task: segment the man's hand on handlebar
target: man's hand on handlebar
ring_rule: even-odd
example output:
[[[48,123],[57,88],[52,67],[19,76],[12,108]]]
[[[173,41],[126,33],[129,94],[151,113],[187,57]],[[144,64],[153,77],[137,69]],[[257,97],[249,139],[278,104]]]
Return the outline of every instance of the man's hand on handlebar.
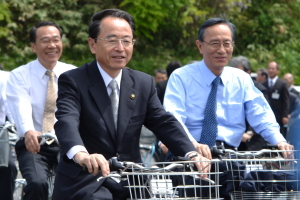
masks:
[[[200,177],[204,180],[207,179],[208,175],[206,174],[209,173],[211,168],[211,164],[210,159],[208,159],[198,154],[196,157],[195,153],[191,153],[187,156],[193,161],[200,161],[198,162],[193,163],[197,168],[198,172],[202,172],[201,173]]]
[[[40,150],[40,145],[38,140],[38,136],[42,135],[43,134],[39,132],[34,130],[30,130],[26,132],[24,136],[25,144],[28,151],[35,154],[39,152]]]
[[[293,158],[293,155],[292,150],[294,150],[294,146],[289,144],[286,142],[279,142],[278,144],[277,142],[278,149],[281,150],[286,150],[286,152],[282,152],[284,158],[291,159]],[[288,152],[289,151],[291,152]]]
[[[78,152],[74,157],[74,159],[78,164],[82,166],[86,166],[87,169],[89,173],[92,173],[95,177],[99,172],[101,169],[102,176],[105,177],[110,173],[109,165],[107,161],[103,155],[99,154],[89,154],[85,152]]]
[[[197,142],[192,142],[198,153],[202,156],[206,158],[211,160],[212,158],[211,150],[208,145],[204,144],[201,144]]]

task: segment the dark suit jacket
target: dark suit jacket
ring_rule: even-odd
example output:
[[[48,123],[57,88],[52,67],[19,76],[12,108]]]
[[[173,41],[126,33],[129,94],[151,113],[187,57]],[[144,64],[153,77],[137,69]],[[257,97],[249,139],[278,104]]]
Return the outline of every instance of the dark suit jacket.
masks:
[[[293,86],[292,89],[289,91],[295,94],[296,94],[299,98],[300,94]]]
[[[119,102],[118,129],[115,133],[111,104],[103,79],[97,67],[96,61],[84,65],[80,68],[69,71],[60,76],[58,82],[58,93],[56,117],[58,121],[55,125],[55,130],[59,141],[61,145],[61,160],[58,165],[55,185],[54,196],[58,199],[88,199],[95,190],[102,184],[95,181],[100,175],[96,177],[82,170],[82,167],[71,159],[67,158],[66,154],[70,149],[76,145],[84,145],[90,154],[97,153],[101,154],[107,159],[115,156],[118,154],[121,160],[126,161],[141,162],[141,158],[139,150],[139,142],[142,125],[144,125],[148,128],[175,154],[183,156],[190,151],[195,151],[194,147],[191,143],[180,124],[174,116],[164,110],[157,96],[153,78],[144,73],[126,68],[123,69],[121,84]]]
[[[269,88],[268,81],[266,81],[262,84],[268,89],[269,93],[269,103],[275,115],[277,121],[282,128],[282,118],[284,117],[288,117],[289,112],[290,102],[288,87],[287,83],[283,80],[279,78],[278,78],[271,90]],[[278,99],[272,98],[272,94],[277,91],[279,95],[279,97]]]
[[[296,108],[297,103],[298,101],[298,97],[300,97],[295,94],[296,93],[291,92],[289,93],[290,97],[290,105],[289,114],[291,114]]]
[[[161,102],[162,105],[163,103],[163,101],[166,88],[168,81],[169,80],[164,80],[166,81],[161,81],[156,84],[157,93],[158,97]]]
[[[269,97],[267,88],[263,85],[255,80],[253,80],[253,82],[256,88],[258,88],[263,94],[267,101],[269,101]]]

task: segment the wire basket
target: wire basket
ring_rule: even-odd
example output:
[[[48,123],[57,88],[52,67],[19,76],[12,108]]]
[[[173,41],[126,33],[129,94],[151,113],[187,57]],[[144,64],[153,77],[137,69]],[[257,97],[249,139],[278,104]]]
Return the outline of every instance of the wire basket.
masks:
[[[146,199],[184,199],[220,199],[219,188],[219,166],[218,164],[219,160],[212,160],[211,163],[207,162],[208,165],[211,165],[211,170],[206,181],[199,178],[201,172],[193,171],[191,164],[192,161],[176,162],[169,162],[159,163],[159,167],[155,166],[138,169],[131,167],[129,167],[121,173],[123,179],[127,180],[128,185],[125,187],[128,187],[130,192],[130,199],[135,199],[139,200]],[[177,166],[174,168],[169,166]]]
[[[300,199],[299,186],[299,151],[288,152],[289,156],[286,160],[282,156],[283,151],[277,150],[263,150],[256,152],[240,152],[228,154],[221,164],[221,172],[225,168],[223,176],[226,176],[227,180],[226,192],[228,192],[231,200],[239,200],[237,199],[245,200],[256,199],[273,200]]]

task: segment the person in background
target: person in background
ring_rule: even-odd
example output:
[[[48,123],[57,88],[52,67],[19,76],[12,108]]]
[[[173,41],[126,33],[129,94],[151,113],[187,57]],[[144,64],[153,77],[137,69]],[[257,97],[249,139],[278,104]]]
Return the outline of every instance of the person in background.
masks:
[[[165,92],[165,91],[167,84],[168,80],[169,79],[157,82],[156,86],[157,92],[159,99],[163,105],[163,100]],[[182,64],[178,61],[171,61],[167,66],[166,68],[167,76],[170,77],[171,73],[178,68],[182,67]]]
[[[0,139],[0,198],[2,199],[9,200],[13,200],[13,196],[15,185],[15,179],[17,175],[17,169],[15,163],[15,159],[13,158],[11,149],[9,143],[8,136],[7,132],[3,132],[2,138],[1,136]],[[4,125],[7,118],[11,124],[14,124],[14,121],[11,115],[6,99],[6,86],[8,78],[10,73],[0,70],[0,126]]]
[[[288,118],[290,106],[290,98],[289,94],[288,85],[285,81],[279,78],[278,76],[280,69],[280,67],[278,63],[274,61],[273,61],[268,64],[268,76],[269,76],[268,80],[263,83],[264,86],[268,89],[269,99],[269,103],[275,115],[277,123],[280,125],[280,131],[283,135],[285,138],[286,134],[286,127],[285,127],[288,123],[289,118]]]
[[[111,172],[107,160],[114,156],[124,161],[141,162],[141,157],[139,149],[139,142],[142,125],[148,128],[178,156],[193,157],[192,161],[210,161],[198,155],[195,148],[179,123],[174,116],[164,110],[157,96],[153,76],[125,67],[132,57],[134,44],[135,28],[133,17],[127,12],[117,9],[107,9],[94,14],[90,23],[88,43],[91,51],[95,56],[95,60],[79,68],[65,73],[60,76],[58,84],[58,93],[55,130],[62,149],[61,154],[61,159],[58,165],[55,180],[53,196],[53,200],[68,199],[87,199],[91,200],[106,199],[123,200],[129,197],[129,189],[123,186],[129,185],[127,181],[116,182],[112,179],[101,179],[98,183],[96,179],[101,176],[105,177]],[[206,174],[209,169],[208,163],[196,162],[198,171],[203,170]],[[82,167],[86,165],[86,171]],[[206,178],[205,173],[202,178]]]
[[[291,73],[287,73],[285,74],[283,79],[288,83],[289,91],[290,92],[294,93],[296,95],[299,97],[299,93],[300,94],[298,90],[296,89],[295,88],[293,84],[294,84],[294,78],[292,74]]]
[[[168,79],[166,70],[162,69],[157,69],[156,71],[155,69],[154,76],[155,82],[157,83],[161,81],[164,81]]]
[[[247,150],[256,151],[261,150],[266,144],[266,142],[259,134],[255,133],[255,132],[246,120],[246,129],[244,134],[243,135],[242,141],[238,148],[239,151],[243,151]],[[237,56],[239,57],[233,57],[230,62],[229,65],[233,67],[238,68],[242,70],[248,74],[251,75],[251,67],[250,62],[247,57],[241,56]],[[254,86],[261,91],[266,99],[267,101],[268,99],[268,90],[260,83],[255,80],[253,80]]]
[[[77,67],[58,61],[62,55],[63,49],[62,39],[63,35],[62,29],[54,23],[49,21],[38,22],[34,27],[30,29],[29,34],[30,43],[32,51],[36,54],[37,59],[19,67],[13,70],[10,75],[7,86],[7,101],[16,125],[18,134],[20,138],[15,147],[20,170],[23,177],[27,183],[24,189],[24,200],[48,200],[48,173],[51,168],[57,164],[57,157],[60,150],[59,146],[54,142],[49,142],[41,146],[37,138],[43,133],[54,132],[54,124],[56,120],[54,116],[57,91],[57,78],[64,72]]]
[[[268,78],[268,73],[266,69],[259,69],[257,70],[257,74],[256,81],[260,83],[261,83],[265,82]]]

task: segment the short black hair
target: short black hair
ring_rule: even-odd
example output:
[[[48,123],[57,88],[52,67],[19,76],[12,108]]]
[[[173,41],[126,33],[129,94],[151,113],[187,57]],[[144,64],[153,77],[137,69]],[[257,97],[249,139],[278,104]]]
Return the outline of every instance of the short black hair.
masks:
[[[182,67],[182,64],[178,61],[172,61],[167,65],[166,69],[168,78],[169,76],[170,78],[171,73],[176,69]]]
[[[228,25],[231,31],[232,37],[232,41],[235,41],[235,25],[231,23],[227,20],[222,18],[211,18],[207,20],[200,26],[198,33],[198,40],[202,42],[204,41],[204,39],[205,29],[214,25],[219,24],[224,24]]]
[[[237,57],[232,58],[229,65],[233,67],[235,67],[242,66],[244,71],[247,72],[250,70],[251,72],[251,68],[250,61],[248,60],[249,59],[243,56],[239,56]]]
[[[261,68],[256,71],[261,71],[261,75],[266,77],[267,80],[268,78],[268,73],[266,69],[263,69]]]
[[[135,25],[133,17],[128,13],[124,11],[117,9],[106,9],[97,13],[92,16],[91,21],[89,28],[89,37],[94,39],[97,38],[97,37],[100,32],[100,25],[102,20],[107,17],[113,17],[120,18],[126,20],[129,24],[132,30],[133,38],[135,35]]]
[[[167,76],[167,73],[165,69],[157,69],[154,71],[154,75],[158,74],[156,73],[166,74]]]
[[[48,21],[44,21],[36,23],[34,27],[31,28],[29,32],[29,36],[30,42],[35,43],[36,41],[36,32],[38,28],[45,26],[52,26],[56,27],[59,31],[60,33],[60,37],[64,36],[63,35],[63,32],[61,28],[56,24],[54,22]]]

